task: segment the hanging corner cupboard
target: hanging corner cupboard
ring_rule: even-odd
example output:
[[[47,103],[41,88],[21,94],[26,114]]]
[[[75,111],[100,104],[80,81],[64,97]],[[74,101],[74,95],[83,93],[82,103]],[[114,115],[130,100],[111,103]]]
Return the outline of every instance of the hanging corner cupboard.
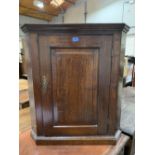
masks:
[[[32,122],[32,130],[31,135],[37,144],[115,144],[119,138],[121,133],[120,128],[120,108],[119,95],[121,87],[123,62],[124,58],[125,44],[125,37],[129,27],[124,24],[82,24],[40,25],[28,24],[21,27],[25,34],[26,44],[25,48],[27,55],[29,87],[30,106]]]

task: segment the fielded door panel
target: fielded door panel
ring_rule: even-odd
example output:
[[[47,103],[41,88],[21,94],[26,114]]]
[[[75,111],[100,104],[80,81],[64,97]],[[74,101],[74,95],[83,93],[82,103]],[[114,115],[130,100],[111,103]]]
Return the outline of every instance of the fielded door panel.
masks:
[[[66,39],[62,39],[62,36],[40,36],[39,38],[40,60],[40,72],[42,88],[42,98],[43,120],[43,127],[45,136],[65,136],[72,135],[76,136],[83,135],[102,135],[106,134],[108,125],[107,123],[108,115],[109,92],[110,78],[111,60],[112,36],[80,36],[78,42],[72,42],[72,36],[63,36]]]

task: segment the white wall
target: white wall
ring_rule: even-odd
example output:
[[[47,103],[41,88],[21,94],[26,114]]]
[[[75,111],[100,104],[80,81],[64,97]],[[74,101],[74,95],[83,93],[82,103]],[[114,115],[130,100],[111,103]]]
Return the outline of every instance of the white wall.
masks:
[[[99,23],[99,22],[106,23],[117,23],[121,22],[122,18],[122,10],[123,6],[122,4],[122,0],[99,0],[96,4],[96,1],[95,0],[91,0],[91,3],[88,3],[88,18],[87,22],[92,23],[92,22]]]
[[[128,36],[127,34],[126,43],[126,49],[125,54],[128,56],[135,56],[135,35],[133,34],[129,34]]]
[[[126,55],[130,55],[133,56],[135,52],[134,44],[135,36],[134,32],[135,20],[135,12],[134,8],[135,6],[134,4],[124,3],[124,2],[128,0],[87,0],[87,13],[88,11],[87,18],[87,23],[125,23],[131,27],[130,31],[128,33],[126,43]],[[84,2],[85,4],[84,0],[78,0],[77,3],[67,10],[67,11],[64,15],[64,23],[84,23],[84,7],[85,9]],[[57,16],[59,17],[55,17],[55,19],[50,23],[62,23],[62,16]]]
[[[57,15],[59,16],[53,17],[51,22],[48,23],[52,24],[62,24],[63,22],[63,18],[62,14]]]
[[[64,17],[65,23],[80,23],[84,22],[84,3],[80,1],[78,1],[73,7],[69,8],[70,9],[66,12]]]

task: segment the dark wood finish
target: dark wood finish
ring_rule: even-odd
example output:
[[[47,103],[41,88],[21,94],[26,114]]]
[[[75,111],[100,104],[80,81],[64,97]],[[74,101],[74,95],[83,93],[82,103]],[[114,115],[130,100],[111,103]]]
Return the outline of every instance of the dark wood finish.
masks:
[[[22,78],[23,72],[22,67],[22,63],[19,62],[19,78]]]
[[[56,108],[53,112],[53,127],[51,131],[50,124],[48,128],[49,135],[74,135],[97,134],[97,77],[98,69],[97,71],[98,65],[98,50],[94,49],[93,50],[89,49],[56,49],[51,51],[51,66],[52,70],[53,88],[53,109]],[[68,125],[69,129],[65,126]]]
[[[128,32],[128,27],[124,24],[70,24],[72,25],[67,24],[63,25],[26,25],[21,28],[27,33],[29,53],[29,75],[30,90],[32,101],[32,116],[33,120],[32,125],[34,129],[32,133],[34,139],[41,144],[45,142],[54,144],[59,143],[67,143],[71,144],[84,143],[84,144],[91,143],[110,143],[114,144],[120,135],[119,129],[120,115],[120,108],[118,102],[119,97],[118,92],[121,69],[121,65],[122,54],[121,50],[122,46],[121,42],[126,38],[121,34]]]
[[[129,28],[126,24],[52,24],[54,25],[48,24],[26,24],[21,27],[24,32],[39,32],[37,33],[43,32],[47,34],[52,33],[52,34],[57,33],[71,33],[72,35],[75,34],[92,34],[97,35],[108,34],[113,34],[114,36],[114,32],[128,32]]]
[[[36,141],[36,144],[43,145],[66,145],[64,144],[71,145],[78,145],[85,144],[83,145],[91,144],[89,145],[96,144],[104,144],[115,145],[119,138],[120,138],[121,132],[119,129],[114,136],[108,136],[102,135],[104,136],[94,135],[95,136],[91,135],[81,136],[77,135],[79,136],[37,136],[33,131],[32,129],[31,134],[32,138]]]

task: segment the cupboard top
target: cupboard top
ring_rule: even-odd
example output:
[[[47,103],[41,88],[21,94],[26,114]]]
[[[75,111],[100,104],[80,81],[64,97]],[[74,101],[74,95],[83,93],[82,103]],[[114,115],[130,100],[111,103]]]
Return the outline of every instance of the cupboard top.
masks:
[[[21,29],[25,32],[43,32],[60,33],[87,33],[89,34],[102,33],[114,31],[119,31],[128,32],[129,28],[130,27],[123,23],[118,24],[120,23],[111,24],[105,23],[107,24],[26,24],[21,27]]]

